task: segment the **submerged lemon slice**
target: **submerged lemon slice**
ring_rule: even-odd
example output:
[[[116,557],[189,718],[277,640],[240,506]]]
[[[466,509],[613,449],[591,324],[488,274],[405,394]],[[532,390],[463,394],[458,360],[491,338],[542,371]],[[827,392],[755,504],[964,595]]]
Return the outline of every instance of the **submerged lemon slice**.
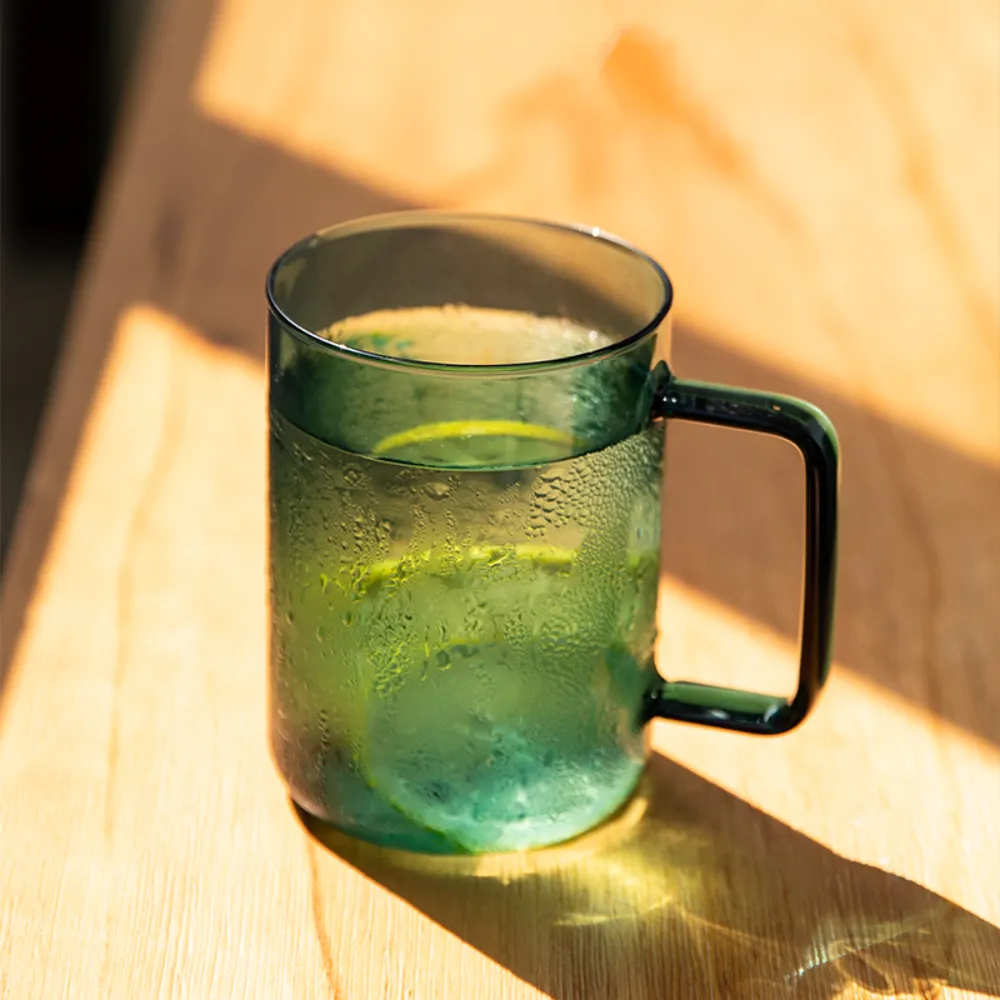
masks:
[[[386,436],[373,447],[373,455],[397,457],[400,452],[422,449],[428,451],[446,449],[453,458],[460,460],[463,446],[471,449],[468,457],[487,461],[493,456],[489,447],[491,441],[502,445],[500,452],[512,458],[544,458],[551,459],[570,456],[579,446],[578,440],[569,432],[543,425],[513,420],[472,419],[435,422],[417,426]],[[522,451],[524,445],[533,443],[548,448],[540,455]]]
[[[448,621],[448,638],[414,634],[389,687],[376,687],[373,674],[363,690],[356,765],[369,789],[424,836],[432,835],[444,850],[455,853],[518,849],[539,841],[557,841],[599,821],[629,790],[637,777],[627,753],[603,771],[593,762],[593,742],[614,737],[603,731],[576,699],[564,695],[578,663],[603,662],[611,692],[640,683],[642,675],[616,630],[598,630],[587,640],[574,632],[562,650],[552,629],[523,635],[511,644],[502,630],[468,631],[464,613],[448,618],[442,580],[449,577],[458,591],[479,592],[500,618],[533,604],[545,593],[555,614],[569,622],[586,613],[586,591],[572,578],[584,558],[579,549],[532,542],[471,545],[460,552],[425,551],[369,564],[355,584],[359,595],[370,601],[396,600],[419,619]],[[656,566],[657,552],[630,552],[626,563],[633,574]]]
[[[546,544],[520,542],[512,544],[488,544],[472,546],[459,553],[428,551],[370,564],[356,584],[358,591],[371,596],[388,582],[412,586],[443,576],[473,579],[476,573],[488,568],[518,565],[549,573],[568,573],[578,558],[578,550]],[[421,795],[408,785],[414,775],[403,777],[395,772],[400,763],[384,741],[387,727],[384,717],[389,706],[384,697],[369,690],[365,697],[368,719],[365,727],[367,735],[359,747],[358,762],[362,776],[370,788],[416,828],[440,838],[447,850],[455,853],[480,852],[485,846],[460,830],[450,829],[439,803],[422,801]],[[481,699],[475,674],[460,671],[450,675],[444,690],[451,691],[450,703],[465,701],[459,692],[467,690],[470,705]],[[453,635],[446,643],[434,650],[439,654],[458,655],[492,645],[464,635]],[[417,678],[426,674],[415,662],[405,681],[406,694],[396,694],[390,713],[407,705],[423,685]],[[448,758],[458,771],[461,758],[459,740],[437,733],[438,741],[452,752],[443,755],[438,765],[445,770]],[[451,719],[461,715],[452,703]],[[435,744],[429,736],[417,744]],[[507,693],[508,700],[515,696],[513,686]],[[435,686],[436,695],[443,694],[442,688]],[[413,743],[415,734],[409,733],[408,737]]]
[[[371,589],[390,579],[402,580],[418,574],[432,575],[443,574],[451,575],[466,572],[481,564],[496,565],[502,563],[511,564],[518,562],[554,569],[569,570],[578,554],[576,550],[546,544],[528,543],[516,543],[507,545],[482,545],[469,547],[458,557],[428,550],[417,555],[384,560],[371,564],[358,579],[357,589],[363,592]]]

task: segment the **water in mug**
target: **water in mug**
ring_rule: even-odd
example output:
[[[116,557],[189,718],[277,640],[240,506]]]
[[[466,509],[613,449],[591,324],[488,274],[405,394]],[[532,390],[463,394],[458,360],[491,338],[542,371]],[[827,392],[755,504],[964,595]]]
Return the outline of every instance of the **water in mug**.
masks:
[[[651,683],[658,573],[662,428],[649,427],[613,445],[568,459],[566,436],[544,426],[485,420],[424,425],[389,438],[372,457],[320,440],[276,412],[271,413],[272,739],[276,759],[297,801],[309,811],[367,839],[428,852],[514,850],[557,842],[609,816],[630,796],[643,767],[642,701]],[[603,343],[599,335],[563,321],[497,311],[447,308],[370,314],[329,330],[329,338],[379,353],[470,364],[534,360],[586,352]]]

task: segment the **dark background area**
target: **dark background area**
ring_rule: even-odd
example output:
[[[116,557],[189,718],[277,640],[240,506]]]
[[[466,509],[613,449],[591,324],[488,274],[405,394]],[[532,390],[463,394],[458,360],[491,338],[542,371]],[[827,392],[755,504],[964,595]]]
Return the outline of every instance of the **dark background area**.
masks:
[[[5,556],[66,321],[107,154],[149,0],[5,0],[0,11],[0,251],[0,560]]]

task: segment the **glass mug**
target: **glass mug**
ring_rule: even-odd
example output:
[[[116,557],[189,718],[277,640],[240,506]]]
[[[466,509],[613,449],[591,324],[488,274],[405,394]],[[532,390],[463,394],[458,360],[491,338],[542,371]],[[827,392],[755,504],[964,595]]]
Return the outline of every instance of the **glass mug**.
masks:
[[[294,801],[311,814],[368,841],[419,851],[476,853],[541,847],[578,835],[616,812],[635,790],[647,755],[646,723],[655,716],[766,735],[788,731],[805,717],[828,672],[833,609],[839,457],[835,433],[826,417],[809,403],[771,394],[680,380],[667,367],[672,286],[657,262],[601,231],[497,216],[408,211],[356,221],[325,230],[288,249],[268,274],[269,331],[271,659],[270,730],[274,757]],[[654,664],[664,436],[669,419],[692,420],[778,435],[798,446],[806,468],[805,572],[798,688],[792,699],[663,678]]]

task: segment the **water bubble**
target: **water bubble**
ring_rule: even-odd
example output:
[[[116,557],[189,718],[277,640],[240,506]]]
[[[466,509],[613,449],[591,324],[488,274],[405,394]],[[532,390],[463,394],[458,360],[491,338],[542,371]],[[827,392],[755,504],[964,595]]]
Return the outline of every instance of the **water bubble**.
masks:
[[[447,498],[452,493],[452,488],[449,483],[437,481],[429,483],[424,486],[424,493],[432,499],[439,500]]]

